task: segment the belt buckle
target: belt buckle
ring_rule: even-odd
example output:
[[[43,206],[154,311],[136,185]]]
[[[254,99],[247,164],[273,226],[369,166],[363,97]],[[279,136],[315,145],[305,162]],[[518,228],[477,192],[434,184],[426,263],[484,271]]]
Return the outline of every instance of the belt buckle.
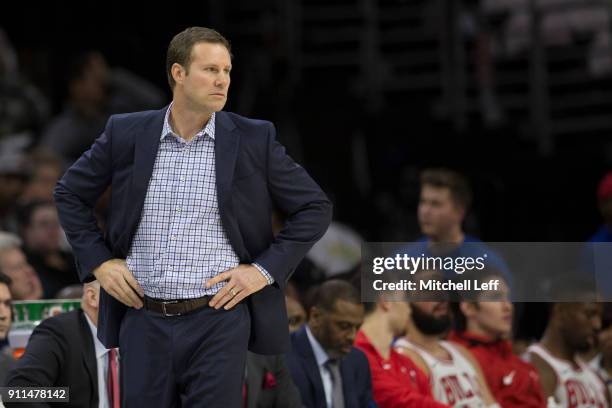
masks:
[[[166,305],[169,304],[175,304],[180,302],[177,300],[173,300],[171,301],[162,301],[162,312],[165,317],[179,316],[182,314],[180,313],[168,313],[166,310]]]

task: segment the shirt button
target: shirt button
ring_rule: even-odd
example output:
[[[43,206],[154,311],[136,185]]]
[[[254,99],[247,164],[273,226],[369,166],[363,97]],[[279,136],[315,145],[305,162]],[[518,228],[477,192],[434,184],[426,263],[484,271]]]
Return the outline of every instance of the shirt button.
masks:
[[[173,234],[171,236],[171,240],[175,240],[176,236],[177,235]]]
[[[180,180],[180,181],[184,182],[185,181],[185,177],[181,177]]]
[[[171,264],[169,267],[168,265],[168,270],[171,271],[173,270],[173,268]]]
[[[181,212],[181,208],[179,207],[175,210],[180,213]]]

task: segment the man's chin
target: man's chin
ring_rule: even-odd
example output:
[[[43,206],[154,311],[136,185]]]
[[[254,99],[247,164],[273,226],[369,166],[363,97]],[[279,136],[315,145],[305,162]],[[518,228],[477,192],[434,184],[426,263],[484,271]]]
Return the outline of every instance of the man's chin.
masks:
[[[340,350],[333,350],[335,351],[329,353],[329,357],[332,358],[337,359],[341,359],[348,355],[352,349],[352,345],[351,347],[339,349]]]
[[[578,344],[575,348],[576,353],[585,353],[589,351],[594,347],[595,343],[595,342],[589,339],[587,339],[582,343]]]
[[[225,101],[222,102],[224,103],[214,103],[210,105],[210,107],[211,111],[216,112],[222,111],[225,105]]]

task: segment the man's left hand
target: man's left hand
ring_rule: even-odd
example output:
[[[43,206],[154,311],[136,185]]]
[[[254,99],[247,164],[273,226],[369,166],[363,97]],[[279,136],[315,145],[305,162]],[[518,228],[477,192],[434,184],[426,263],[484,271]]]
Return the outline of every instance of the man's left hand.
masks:
[[[218,283],[225,281],[227,282],[210,301],[208,304],[216,309],[223,307],[227,310],[231,309],[242,300],[248,296],[264,288],[268,283],[264,276],[255,266],[248,264],[241,264],[238,267],[225,271],[211,279],[205,284],[207,289]]]

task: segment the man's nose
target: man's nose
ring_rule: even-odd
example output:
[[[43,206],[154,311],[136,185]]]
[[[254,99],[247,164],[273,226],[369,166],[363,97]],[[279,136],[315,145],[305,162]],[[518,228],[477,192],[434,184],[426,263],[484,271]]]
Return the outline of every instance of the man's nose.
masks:
[[[11,309],[9,306],[4,305],[0,305],[0,321],[3,321],[8,319],[10,315]]]
[[[215,82],[215,86],[220,87],[225,87],[229,81],[229,79],[224,75],[226,74],[221,74],[216,78]]]

